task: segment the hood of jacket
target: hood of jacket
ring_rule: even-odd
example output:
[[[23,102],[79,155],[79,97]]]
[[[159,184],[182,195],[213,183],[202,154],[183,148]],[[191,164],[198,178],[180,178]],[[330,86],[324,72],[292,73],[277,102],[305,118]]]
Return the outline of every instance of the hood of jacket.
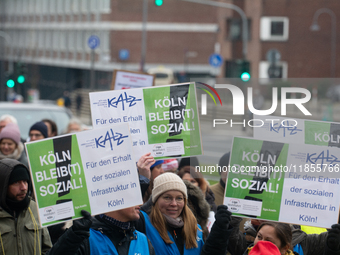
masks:
[[[6,202],[7,191],[8,189],[8,184],[10,176],[13,170],[17,165],[21,165],[27,169],[28,175],[29,177],[30,175],[29,171],[25,165],[18,161],[13,159],[3,159],[1,160],[0,161],[0,206],[4,208],[6,211],[10,210]],[[31,189],[31,180],[29,180],[28,189],[28,194],[30,194],[32,190]]]

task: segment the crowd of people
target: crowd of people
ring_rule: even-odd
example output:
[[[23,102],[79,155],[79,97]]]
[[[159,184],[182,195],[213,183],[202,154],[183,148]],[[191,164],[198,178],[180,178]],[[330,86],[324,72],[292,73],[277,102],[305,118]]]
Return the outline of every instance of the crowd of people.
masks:
[[[322,233],[316,234],[310,233],[300,226],[256,219],[246,219],[233,216],[223,201],[227,172],[220,172],[220,181],[211,186],[201,174],[195,171],[195,166],[200,166],[196,157],[178,159],[155,160],[149,152],[136,161],[143,200],[143,204],[94,216],[86,211],[82,211],[83,218],[47,228],[40,227],[37,208],[24,145],[25,141],[21,137],[17,121],[13,116],[5,115],[0,117],[0,254],[107,254],[153,254],[176,255],[202,254],[221,255],[258,255],[262,254],[291,255],[295,254],[306,255],[340,255],[340,224],[335,224],[328,230],[324,229]],[[28,141],[34,141],[58,135],[58,130],[54,120],[44,119],[30,126]],[[73,119],[69,125],[67,133],[82,131],[80,123]],[[230,153],[225,153],[218,162],[222,169],[229,164]]]

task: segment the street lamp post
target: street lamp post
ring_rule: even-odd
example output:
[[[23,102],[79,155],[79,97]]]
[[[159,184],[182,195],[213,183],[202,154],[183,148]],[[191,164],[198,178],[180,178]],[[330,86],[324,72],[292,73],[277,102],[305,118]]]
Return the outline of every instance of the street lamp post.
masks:
[[[141,56],[140,71],[143,72],[145,71],[145,61],[146,57],[147,39],[147,28],[148,10],[148,2],[147,0],[143,0],[143,14],[142,31],[142,35],[141,52]]]
[[[318,24],[318,18],[322,13],[326,13],[330,15],[331,19],[331,77],[335,78],[336,62],[336,17],[335,13],[331,10],[327,8],[320,8],[314,13],[313,22],[310,28],[311,31],[318,31],[320,30],[320,26]]]
[[[231,9],[237,12],[241,16],[242,22],[242,49],[243,59],[246,59],[247,57],[247,51],[248,31],[248,23],[246,15],[242,9],[235,5],[228,3],[217,2],[213,1],[199,0],[181,0],[183,1],[190,2],[207,5],[218,7]]]
[[[6,101],[4,89],[5,91],[4,85],[5,81],[4,74],[5,73],[4,69],[5,53],[5,47],[11,45],[11,38],[6,32],[0,31],[0,38],[3,38],[5,42],[0,53],[1,62],[0,69],[0,101]],[[8,60],[8,73],[12,73],[13,71],[13,62],[10,60]]]

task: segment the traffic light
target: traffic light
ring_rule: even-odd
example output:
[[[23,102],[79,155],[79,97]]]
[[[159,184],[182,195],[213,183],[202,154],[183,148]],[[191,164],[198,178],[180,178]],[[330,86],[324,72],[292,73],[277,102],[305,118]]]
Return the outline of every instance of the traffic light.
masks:
[[[246,82],[247,80],[248,82],[251,77],[250,72],[250,65],[249,61],[243,60],[241,66],[240,72],[240,76],[238,77],[240,77],[242,81]]]
[[[8,88],[13,88],[15,86],[15,82],[12,78],[8,78],[6,84]]]
[[[26,79],[26,64],[24,63],[18,63],[16,67],[17,82],[20,84],[24,83]]]
[[[155,5],[158,6],[162,6],[163,4],[163,0],[154,0]]]
[[[226,68],[225,77],[230,78],[239,78],[243,81],[245,82],[249,81],[251,77],[250,66],[250,62],[246,60],[240,59],[238,60],[236,60],[226,61]]]

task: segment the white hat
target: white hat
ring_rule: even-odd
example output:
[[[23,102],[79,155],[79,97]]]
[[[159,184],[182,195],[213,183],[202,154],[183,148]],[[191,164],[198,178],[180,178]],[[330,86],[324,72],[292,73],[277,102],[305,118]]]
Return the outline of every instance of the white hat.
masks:
[[[165,173],[158,176],[154,179],[154,186],[152,192],[152,202],[155,203],[160,195],[164,193],[165,192],[172,190],[176,190],[182,192],[185,197],[187,197],[187,190],[186,186],[181,178],[177,175],[173,173]]]

